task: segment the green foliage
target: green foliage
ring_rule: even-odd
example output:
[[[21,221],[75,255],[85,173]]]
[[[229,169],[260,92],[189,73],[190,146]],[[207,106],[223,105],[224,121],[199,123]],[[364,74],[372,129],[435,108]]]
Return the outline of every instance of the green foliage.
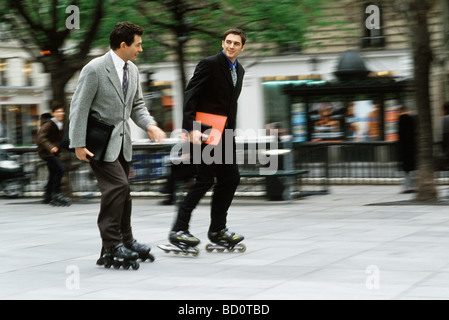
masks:
[[[306,32],[311,25],[325,25],[330,23],[332,19],[325,19],[322,13],[322,6],[330,0],[281,0],[277,1],[263,0],[250,0],[243,2],[236,0],[227,1],[232,9],[233,23],[245,30],[251,43],[264,44],[260,50],[260,54],[272,54],[298,52],[307,46]]]
[[[330,0],[217,0],[104,0],[103,15],[92,46],[109,46],[109,33],[118,21],[130,21],[144,27],[144,57],[146,61],[151,62],[163,60],[175,54],[177,43],[182,42],[188,58],[192,59],[202,55],[216,53],[220,48],[220,36],[223,31],[232,27],[242,27],[247,34],[249,43],[258,45],[246,49],[247,51],[258,50],[251,55],[257,55],[299,52],[308,45],[307,31],[310,26],[324,26],[335,22],[322,14],[322,6]],[[0,6],[2,13],[15,12],[17,2],[23,7],[31,20],[27,23],[21,19],[22,30],[17,30],[22,38],[27,31],[29,39],[34,37],[36,43],[47,46],[63,46],[68,39],[76,43],[82,41],[90,27],[97,1],[83,0],[4,0]],[[65,24],[68,15],[65,11],[68,5],[77,5],[80,10],[80,29],[67,31]],[[61,43],[53,39],[49,42],[49,35],[60,35]]]
[[[331,0],[249,0],[245,1],[237,0],[170,0],[145,0],[136,1],[126,0],[122,1],[112,0],[107,0],[105,17],[102,22],[96,45],[107,45],[107,38],[116,21],[128,20],[141,25],[145,29],[144,42],[144,56],[148,62],[160,61],[169,57],[173,59],[178,41],[183,41],[185,51],[187,59],[196,59],[201,56],[215,53],[220,50],[220,38],[223,31],[232,27],[242,27],[248,35],[248,42],[256,46],[246,49],[253,55],[271,55],[285,53],[299,52],[308,46],[307,31],[310,26],[325,26],[336,23],[332,17],[324,17],[322,10],[323,5]]]

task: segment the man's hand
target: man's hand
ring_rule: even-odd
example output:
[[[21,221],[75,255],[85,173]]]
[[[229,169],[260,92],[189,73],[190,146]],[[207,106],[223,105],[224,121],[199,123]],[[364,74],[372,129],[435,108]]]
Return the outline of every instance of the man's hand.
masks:
[[[167,137],[164,131],[161,130],[158,126],[154,125],[149,125],[147,128],[147,132],[150,139],[156,142],[160,142],[165,139]]]
[[[208,136],[208,135],[201,133],[201,131],[197,130],[193,130],[189,132],[190,139],[190,143],[191,142],[194,144],[200,145],[203,141],[207,140]]]
[[[89,158],[87,158],[87,156],[92,157],[94,156],[94,154],[90,152],[87,148],[83,147],[79,147],[75,148],[75,153],[77,158],[82,161],[89,162],[90,162]]]

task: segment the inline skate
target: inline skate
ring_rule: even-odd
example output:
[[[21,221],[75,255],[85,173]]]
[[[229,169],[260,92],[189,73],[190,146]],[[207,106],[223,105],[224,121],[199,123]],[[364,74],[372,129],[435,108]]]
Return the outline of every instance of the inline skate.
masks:
[[[200,243],[200,240],[192,235],[187,231],[171,231],[169,237],[170,244],[162,245],[157,246],[166,253],[173,252],[177,254],[181,252],[184,255],[192,254],[193,256],[197,256],[199,253],[199,249],[195,246]]]
[[[52,195],[51,199],[49,203],[51,206],[58,207],[67,207],[71,205],[70,199],[66,197],[59,193],[60,194],[56,194]]]
[[[144,262],[149,259],[149,262],[154,262],[155,260],[154,256],[150,253],[151,249],[151,248],[143,244],[138,243],[136,240],[131,240],[133,241],[124,244],[125,247],[130,250],[139,254],[139,259],[143,262]]]
[[[209,238],[212,243],[206,245],[206,252],[213,252],[215,249],[219,252],[223,252],[228,249],[228,252],[232,252],[236,251],[242,253],[246,251],[246,245],[239,243],[244,240],[244,237],[233,232],[231,232],[226,228],[218,232],[209,232],[208,235]]]
[[[122,244],[119,244],[115,246],[110,248],[102,248],[100,257],[97,261],[97,265],[103,266],[108,269],[112,266],[116,269],[118,269],[121,267],[126,270],[132,267],[133,270],[138,270],[140,266],[137,260],[139,258],[139,254],[128,249]]]

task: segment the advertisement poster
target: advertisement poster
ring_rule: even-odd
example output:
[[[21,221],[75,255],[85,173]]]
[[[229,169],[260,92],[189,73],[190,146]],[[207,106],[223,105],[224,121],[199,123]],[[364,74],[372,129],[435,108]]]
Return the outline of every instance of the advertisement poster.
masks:
[[[398,141],[399,138],[398,133],[399,111],[399,104],[397,100],[393,99],[394,100],[389,100],[385,101],[385,140],[391,142]]]
[[[353,101],[349,102],[345,118],[346,128],[346,135],[347,141],[380,141],[382,138],[382,123],[380,105],[375,103],[371,100],[362,100],[360,101]]]
[[[328,141],[345,141],[345,129],[343,124],[344,120],[344,104],[341,102],[319,102],[312,104],[310,112],[311,128],[311,139],[313,142]]]
[[[296,142],[303,142],[307,141],[307,124],[306,111],[305,104],[303,103],[297,103],[292,105],[292,129],[293,141]]]

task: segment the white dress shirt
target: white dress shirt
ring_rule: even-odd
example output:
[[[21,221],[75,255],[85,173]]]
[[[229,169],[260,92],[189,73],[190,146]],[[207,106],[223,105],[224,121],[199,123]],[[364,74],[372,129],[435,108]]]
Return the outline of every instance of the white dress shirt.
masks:
[[[113,50],[111,50],[111,54],[113,62],[119,78],[120,79],[120,83],[122,86],[123,82],[123,69],[125,64],[124,60],[117,55]]]

